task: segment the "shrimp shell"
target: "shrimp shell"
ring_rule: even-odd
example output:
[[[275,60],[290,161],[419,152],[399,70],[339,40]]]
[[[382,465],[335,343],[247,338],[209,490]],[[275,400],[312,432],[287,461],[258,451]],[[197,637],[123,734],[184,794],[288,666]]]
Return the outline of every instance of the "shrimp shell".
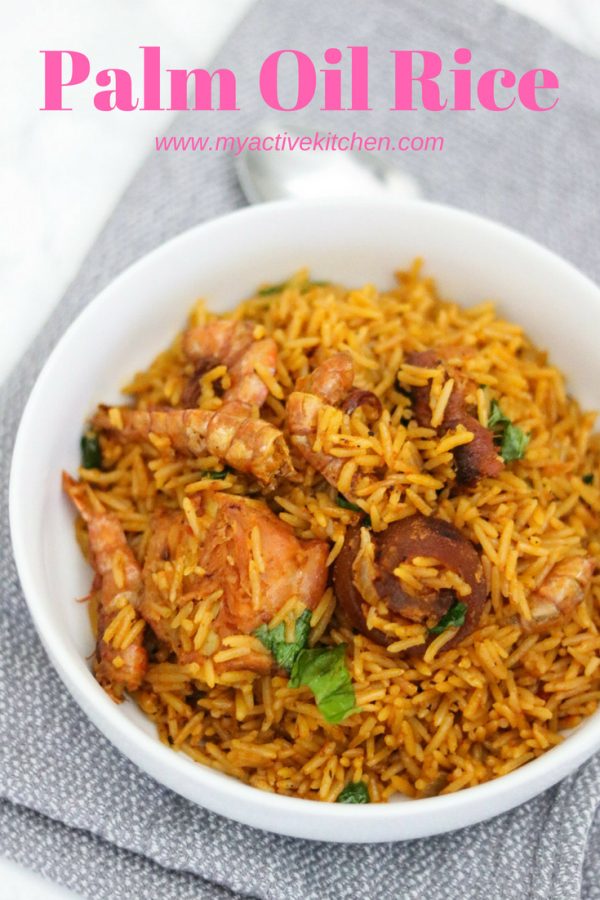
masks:
[[[277,354],[277,346],[272,338],[257,339],[255,335],[257,326],[254,322],[219,319],[187,330],[184,334],[183,343],[184,354],[195,363],[203,363],[209,361],[215,364],[222,363],[228,367],[231,384],[225,395],[226,401],[240,401],[260,408],[267,398],[268,388],[256,372],[256,363],[263,365],[273,376],[276,370]]]
[[[116,428],[107,407],[100,407],[92,420],[93,427],[109,432],[113,437],[126,441],[147,439],[151,433],[168,437],[174,449],[185,455],[198,456],[208,452],[239,471],[253,475],[263,484],[268,485],[275,479],[293,473],[288,447],[280,431],[262,419],[254,417],[252,407],[239,401],[225,402],[217,411],[194,409],[161,409],[141,410],[128,407],[118,407],[121,427]]]
[[[530,632],[542,632],[570,618],[576,606],[583,600],[594,573],[596,564],[594,559],[588,555],[564,559],[554,565],[542,584],[529,598],[531,620],[520,619],[524,630]]]
[[[124,649],[117,649],[103,638],[104,633],[120,611],[114,602],[118,595],[126,592],[133,607],[137,610],[142,586],[142,575],[140,567],[129,545],[117,516],[111,513],[96,511],[92,505],[85,485],[75,481],[67,473],[63,473],[63,488],[87,525],[93,565],[96,571],[92,592],[98,600],[98,621],[95,674],[98,681],[117,702],[121,701],[123,688],[129,691],[135,691],[141,686],[148,667],[147,653],[143,645],[143,631]],[[117,584],[114,573],[117,555],[123,584]]]

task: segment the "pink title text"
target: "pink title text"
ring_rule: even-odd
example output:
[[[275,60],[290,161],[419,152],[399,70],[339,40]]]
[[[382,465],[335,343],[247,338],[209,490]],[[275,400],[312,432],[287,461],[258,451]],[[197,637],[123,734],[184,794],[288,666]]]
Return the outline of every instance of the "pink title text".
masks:
[[[44,104],[41,109],[49,111],[74,110],[73,104],[82,100],[82,93],[74,90],[89,91],[94,106],[100,111],[215,110],[238,110],[238,86],[235,72],[230,68],[204,69],[162,68],[160,46],[142,46],[141,51],[141,73],[137,78],[124,68],[94,69],[87,54],[72,50],[40,50],[44,58]],[[504,66],[476,72],[469,48],[458,48],[453,52],[451,65],[447,65],[439,54],[431,50],[390,50],[390,91],[384,105],[391,110],[467,111],[479,109],[502,113],[516,106],[538,113],[552,110],[558,102],[559,78],[552,69],[532,68],[518,73]],[[326,49],[317,64],[308,54],[296,49],[275,50],[265,58],[258,71],[258,88],[261,98],[269,108],[281,111],[301,110],[318,101],[320,109],[330,111],[373,109],[369,81],[369,47],[351,46],[343,50],[333,47]]]

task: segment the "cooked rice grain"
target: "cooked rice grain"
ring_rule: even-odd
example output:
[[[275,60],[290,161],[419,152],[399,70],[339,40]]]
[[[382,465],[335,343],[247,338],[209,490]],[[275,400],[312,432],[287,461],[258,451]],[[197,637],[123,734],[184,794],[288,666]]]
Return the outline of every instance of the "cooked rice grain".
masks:
[[[226,637],[212,659],[185,666],[174,663],[159,648],[136,700],[157,725],[160,738],[196,760],[265,790],[331,802],[348,781],[365,780],[374,803],[401,793],[413,798],[460,790],[510,772],[559,743],[561,735],[595,710],[600,698],[600,574],[596,573],[591,591],[570,621],[543,634],[525,634],[517,620],[529,615],[528,598],[556,562],[583,551],[600,556],[600,436],[592,434],[594,414],[582,413],[559,374],[516,324],[503,321],[488,303],[467,310],[441,299],[417,262],[389,291],[310,285],[306,271],[294,276],[280,293],[249,298],[232,315],[258,322],[258,335],[273,335],[280,352],[275,376],[262,367],[255,370],[271,392],[262,414],[277,427],[284,427],[285,401],[295,382],[336,350],[348,350],[355,361],[357,386],[377,393],[385,412],[373,427],[360,408],[350,416],[331,409],[321,414],[315,446],[345,460],[337,488],[354,495],[377,531],[413,513],[434,514],[450,521],[480,547],[490,594],[478,630],[456,647],[444,650],[453,630],[438,635],[420,658],[405,651],[424,642],[423,626],[390,624],[382,607],[369,610],[372,623],[394,635],[395,641],[387,650],[354,633],[338,620],[331,588],[313,613],[311,642],[348,643],[350,669],[361,710],[337,726],[324,722],[308,689],[292,690],[282,673],[260,676],[243,669],[219,672],[218,662],[262,650],[255,637]],[[120,444],[103,435],[101,439],[105,471],[80,471],[95,501],[118,514],[140,561],[145,557],[152,513],[158,508],[182,508],[195,535],[204,529],[189,496],[216,488],[246,495],[251,484],[244,476],[232,473],[218,483],[203,476],[218,465],[217,459],[183,459],[175,456],[168,440],[152,434],[144,444]],[[453,361],[478,388],[471,399],[480,423],[487,425],[488,389],[501,398],[502,410],[532,436],[525,458],[506,467],[496,480],[485,479],[470,493],[456,492],[452,449],[473,439],[462,425],[441,436],[410,419],[409,386],[432,383],[432,425],[441,423],[453,384],[438,372],[406,364],[408,353],[442,345],[466,351]],[[346,528],[359,520],[356,513],[338,506],[335,490],[295,456],[302,482],[283,481],[268,504],[304,538],[317,537],[331,541],[330,565],[342,547]],[[191,649],[219,647],[211,627],[219,597],[200,605],[181,603],[178,593],[185,567],[194,568],[194,559],[173,559],[159,575],[170,598],[161,611],[172,626],[180,624]],[[192,370],[179,338],[125,389],[139,407],[177,404]],[[448,585],[428,560],[401,567],[407,587],[419,591]],[[219,389],[230,384],[224,365],[200,377],[198,405],[212,410],[221,404]],[[128,647],[139,621],[126,604],[104,635],[118,647]],[[251,534],[253,575],[265,572],[259,535]],[[276,619],[292,626],[298,607],[292,597]],[[200,303],[191,316],[192,323],[201,324],[210,317]],[[83,549],[87,547],[86,534],[78,530]],[[118,413],[111,411],[111,421],[119,428]]]

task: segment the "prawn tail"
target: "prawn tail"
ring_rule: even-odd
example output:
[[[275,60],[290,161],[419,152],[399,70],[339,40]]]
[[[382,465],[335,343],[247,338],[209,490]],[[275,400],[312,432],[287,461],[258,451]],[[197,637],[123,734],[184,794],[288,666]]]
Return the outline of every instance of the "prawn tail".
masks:
[[[64,491],[68,496],[79,513],[84,520],[89,523],[94,515],[94,510],[92,505],[87,487],[84,483],[77,481],[65,471],[62,472],[62,486]]]

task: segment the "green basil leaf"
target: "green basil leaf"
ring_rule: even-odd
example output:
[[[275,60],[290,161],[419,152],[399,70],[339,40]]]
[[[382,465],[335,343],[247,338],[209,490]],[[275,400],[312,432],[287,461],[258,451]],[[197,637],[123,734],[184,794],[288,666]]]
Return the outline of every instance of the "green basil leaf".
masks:
[[[523,458],[527,447],[529,443],[530,437],[519,427],[509,423],[505,428],[500,447],[501,454],[505,462],[509,462]]]
[[[359,513],[364,516],[363,520],[361,524],[370,529],[372,525],[370,516],[364,512],[364,510],[356,504],[349,501],[340,493],[337,493],[336,502],[339,507],[355,512]]]
[[[361,781],[359,782],[351,782],[341,791],[336,800],[338,803],[361,804],[370,803],[370,799],[367,784]]]
[[[502,411],[498,402],[494,398],[491,402],[490,411],[488,418],[488,428],[493,430],[500,426],[503,428],[505,425],[510,424],[510,419],[508,419]]]
[[[314,695],[319,710],[327,722],[338,723],[357,711],[354,688],[345,660],[346,644],[341,644],[334,647],[322,647],[301,650],[296,657],[293,665],[289,685],[294,688],[304,685],[310,688]]]
[[[268,296],[280,293],[286,288],[287,284],[286,281],[282,283],[267,286],[257,291],[257,296]]]
[[[313,280],[306,283],[302,289],[302,293],[305,293],[311,289],[317,287],[323,287],[328,286],[331,282],[326,281],[322,280]]]
[[[521,459],[524,457],[530,438],[522,429],[514,425],[510,419],[504,414],[500,406],[496,400],[492,400],[488,420],[488,426],[495,434],[495,441],[499,446],[501,456],[506,463]]]
[[[288,286],[288,281],[276,284],[270,285],[258,290],[257,295],[260,296],[268,296],[280,293]],[[314,287],[323,287],[328,285],[332,282],[319,280],[307,281],[300,289],[302,294]]]
[[[265,623],[254,631],[255,635],[271,653],[279,666],[289,672],[299,652],[307,646],[310,629],[310,623],[312,615],[312,611],[306,608],[296,621],[294,642],[288,643],[285,639],[285,623],[281,623],[271,630]]]
[[[208,478],[214,480],[224,480],[231,471],[231,470],[227,467],[220,471],[204,471],[202,474],[204,478]]]
[[[594,477],[593,473],[587,473],[582,476],[582,480],[585,484],[589,485],[593,484],[594,478]]]
[[[347,509],[351,511],[357,512],[362,514],[364,512],[358,505],[351,502],[346,499],[342,494],[338,493],[336,500],[338,506],[342,508]]]
[[[100,468],[102,464],[102,455],[98,436],[92,431],[83,434],[80,442],[82,467],[87,469],[94,468]]]
[[[438,635],[444,632],[448,627],[460,627],[464,624],[468,606],[460,601],[456,601],[439,621],[436,625],[429,629],[429,634]]]

